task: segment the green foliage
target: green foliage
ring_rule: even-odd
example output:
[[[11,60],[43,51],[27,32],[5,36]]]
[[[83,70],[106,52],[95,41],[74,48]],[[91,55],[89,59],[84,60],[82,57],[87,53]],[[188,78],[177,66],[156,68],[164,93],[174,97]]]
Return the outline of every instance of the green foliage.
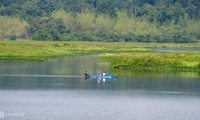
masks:
[[[25,30],[28,25],[25,21],[20,20],[19,18],[13,17],[4,16],[0,16],[0,38],[4,38],[9,39],[9,38],[14,37],[13,35],[16,35],[14,36],[16,37],[20,37],[18,36],[25,37],[27,37],[22,35],[26,34],[26,30]]]
[[[53,5],[56,4],[52,1],[46,0],[40,0],[37,2],[37,7],[38,5],[39,9],[43,10],[46,14],[49,14],[55,10],[55,6]]]
[[[188,19],[179,18],[179,21],[175,24],[174,25],[175,21],[168,22],[164,24],[153,22],[150,23],[148,20],[140,18],[130,17],[124,12],[118,12],[117,14],[117,18],[112,19],[108,16],[102,15],[95,16],[95,14],[90,12],[91,13],[79,13],[75,15],[67,13],[63,10],[59,10],[59,11],[54,12],[52,16],[57,19],[62,19],[64,22],[66,27],[67,25],[70,30],[72,31],[65,35],[64,39],[67,40],[75,40],[102,41],[126,41],[149,42],[174,42],[179,43],[184,42],[182,43],[193,42],[198,42],[199,29],[195,25],[193,31],[190,31],[193,29],[188,26],[193,26],[191,22],[188,22]],[[197,20],[192,22],[197,23]]]
[[[11,35],[9,39],[12,40],[16,40],[16,35]]]
[[[189,15],[191,19],[196,17],[194,16],[197,16],[197,6],[195,6],[191,4],[189,4],[189,5],[186,9],[187,14]]]
[[[149,4],[145,4],[144,6],[138,9],[137,16],[145,17],[147,19],[152,22],[154,22],[156,19],[159,13],[159,12],[156,7],[153,6]]]
[[[55,43],[54,45],[55,47],[59,47],[58,43]]]
[[[30,24],[30,28],[28,30],[30,34],[33,34],[37,31],[43,29],[56,29],[60,34],[61,32],[61,34],[66,32],[67,30],[62,20],[61,19],[57,19],[49,18],[43,17],[45,18],[36,18],[31,20]]]
[[[61,19],[45,18],[35,18],[37,19],[33,19],[30,25],[30,26],[29,30],[28,28],[29,34],[32,34],[32,38],[35,40],[61,40],[62,35],[60,34],[63,34],[67,32],[67,30],[65,26],[63,21]]]
[[[35,40],[51,40],[55,41],[60,40],[60,35],[58,31],[54,29],[41,29],[43,30],[39,30],[34,33],[32,37],[34,41]]]
[[[9,35],[16,35],[16,38],[29,38],[37,36],[42,36],[44,33],[44,38],[54,40],[71,40],[104,41],[127,41],[150,42],[178,42],[176,43],[185,42],[199,42],[200,38],[199,26],[200,10],[199,4],[200,4],[199,0],[184,0],[182,1],[166,0],[121,0],[54,0],[0,0],[0,15],[13,17],[19,19],[21,26],[24,21],[30,25],[24,25],[25,30],[11,30],[9,25],[5,24],[7,27],[3,33],[0,29],[1,38],[5,38],[10,39]],[[49,29],[55,32],[47,32],[43,29]],[[11,29],[19,29],[16,27]],[[60,37],[54,37],[58,35]]]
[[[42,30],[36,31],[32,36],[33,40],[51,40],[52,38],[52,37],[49,30],[48,29],[44,29]]]
[[[185,9],[183,8],[181,4],[177,3],[175,4],[168,8],[164,7],[156,7],[152,5],[148,4],[145,4],[143,7],[139,8],[137,15],[138,16],[143,17],[150,21],[151,22],[158,21],[156,22],[163,23],[174,20],[177,24],[179,20],[184,17],[185,13]]]
[[[42,12],[36,4],[35,2],[28,2],[23,5],[25,6],[22,6],[23,12],[23,14],[21,15],[23,19],[28,19],[30,16],[30,18],[39,17],[43,16],[44,13]]]
[[[111,17],[116,17],[117,15],[116,14],[116,10],[113,3],[113,0],[101,0],[97,1],[96,5],[96,9],[97,13],[103,13],[109,15]]]
[[[111,55],[107,54],[99,55],[103,58],[105,58],[111,60],[111,66],[115,68],[122,69],[130,69],[154,70],[184,70],[199,71],[199,60],[200,58],[199,53],[193,52],[187,52],[183,53],[129,53],[113,54]]]

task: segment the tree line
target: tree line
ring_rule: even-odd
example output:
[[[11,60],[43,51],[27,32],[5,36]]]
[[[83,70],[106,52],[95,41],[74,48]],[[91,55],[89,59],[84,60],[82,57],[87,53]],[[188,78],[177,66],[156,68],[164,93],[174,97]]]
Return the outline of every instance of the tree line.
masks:
[[[149,42],[182,42],[186,43],[191,42],[199,42],[200,38],[200,16],[200,0],[0,0],[0,18],[1,22],[0,31],[0,38],[4,39],[29,38],[37,40],[73,40],[96,41],[126,41]]]

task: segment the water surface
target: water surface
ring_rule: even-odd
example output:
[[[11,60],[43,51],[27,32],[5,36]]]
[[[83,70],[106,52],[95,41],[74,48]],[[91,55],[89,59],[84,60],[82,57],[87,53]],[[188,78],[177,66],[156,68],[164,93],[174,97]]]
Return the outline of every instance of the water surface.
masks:
[[[32,119],[51,120],[85,120],[123,120],[159,120],[163,119],[170,120],[198,120],[200,117],[200,74],[195,72],[166,72],[158,71],[160,72],[140,71],[114,71],[109,68],[107,62],[99,60],[94,56],[83,56],[80,57],[52,60],[45,62],[37,63],[39,62],[0,62],[0,119],[7,120],[28,120]],[[87,69],[89,73],[95,73],[99,70],[112,74],[119,74],[119,79],[113,80],[100,81],[96,80],[85,80],[82,76],[86,69]]]

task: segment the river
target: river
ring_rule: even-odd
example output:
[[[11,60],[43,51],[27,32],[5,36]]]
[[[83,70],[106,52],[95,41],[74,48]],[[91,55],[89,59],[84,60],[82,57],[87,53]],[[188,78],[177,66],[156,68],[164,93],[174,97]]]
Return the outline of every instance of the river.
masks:
[[[44,62],[0,62],[0,120],[71,120],[199,120],[200,116],[200,73],[196,72],[188,72],[140,71],[119,71],[113,70],[108,67],[108,63],[102,60],[98,60],[95,56],[81,56],[79,57],[51,60]],[[118,74],[120,78],[111,80],[85,80],[82,76],[87,68],[88,73],[97,73],[98,70],[104,71],[109,74]]]

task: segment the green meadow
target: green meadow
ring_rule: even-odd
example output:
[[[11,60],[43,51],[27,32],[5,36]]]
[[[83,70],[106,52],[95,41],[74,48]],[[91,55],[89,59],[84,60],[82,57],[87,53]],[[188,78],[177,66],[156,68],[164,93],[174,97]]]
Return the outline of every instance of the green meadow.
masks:
[[[109,60],[110,64],[111,67],[116,69],[125,70],[150,70],[179,71],[200,71],[200,52],[160,52],[150,51],[151,50],[144,52],[140,51],[136,52],[122,52],[115,54],[117,53],[108,53],[100,54],[99,57],[104,59]],[[148,44],[144,44],[140,47],[144,48],[143,47],[147,49],[154,48],[163,48],[167,50],[174,49],[189,49],[187,48],[193,49],[200,48],[199,43],[193,44],[182,44],[162,43],[161,44],[155,43],[152,43]]]
[[[22,40],[11,41],[9,40],[0,40],[0,61],[44,61],[50,59],[69,57],[91,54],[98,54],[100,58],[107,59],[110,63],[110,67],[117,69],[142,70],[181,70],[200,71],[200,52],[184,52],[160,53],[149,49],[153,48],[157,48],[174,49],[200,48],[200,43],[181,44],[169,43],[148,43],[126,42],[94,42],[72,41],[44,41]]]
[[[49,59],[62,58],[66,57],[82,55],[89,54],[95,54],[103,52],[115,52],[124,51],[128,52],[132,51],[149,51],[145,48],[140,48],[133,44],[131,45],[127,43],[116,43],[96,42],[88,42],[74,41],[72,42],[68,41],[64,42],[58,41],[60,42],[52,41],[42,41],[22,40],[13,41],[5,40],[1,40],[0,43],[0,61],[44,61]]]
[[[104,58],[110,60],[110,63],[111,67],[118,69],[122,69],[139,70],[171,70],[190,71],[200,71],[200,53],[198,52],[186,52],[166,53],[144,53],[138,52],[136,53],[128,53],[108,54],[104,54],[98,55],[102,58]]]

